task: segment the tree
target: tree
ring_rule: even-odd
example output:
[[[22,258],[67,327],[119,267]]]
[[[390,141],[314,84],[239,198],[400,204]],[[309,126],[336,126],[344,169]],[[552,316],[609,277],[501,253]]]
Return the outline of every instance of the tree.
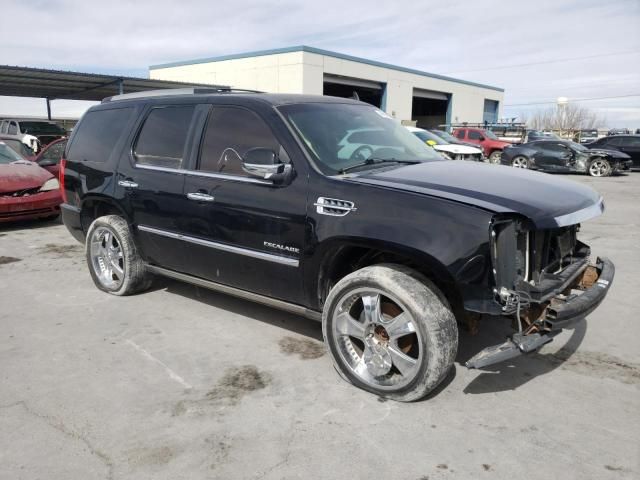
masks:
[[[601,116],[589,109],[576,104],[567,103],[566,104],[539,110],[534,112],[530,115],[526,114],[521,115],[521,119],[530,128],[537,130],[550,130],[562,133],[568,133],[581,130],[594,129],[604,124],[604,120]]]

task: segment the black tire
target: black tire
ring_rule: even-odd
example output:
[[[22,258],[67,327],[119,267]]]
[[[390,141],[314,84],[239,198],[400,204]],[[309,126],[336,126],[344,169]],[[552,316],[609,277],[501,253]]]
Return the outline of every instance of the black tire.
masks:
[[[119,296],[129,295],[141,292],[149,288],[152,282],[152,275],[146,269],[143,261],[138,252],[126,220],[117,215],[106,215],[94,220],[88,230],[85,245],[85,255],[91,276],[97,288],[111,294]],[[122,278],[112,283],[101,279],[101,272],[97,271],[99,267],[92,252],[92,242],[94,246],[99,243],[95,237],[97,233],[108,232],[115,237],[115,242],[119,244],[122,255],[117,261],[122,269]]]
[[[346,276],[335,285],[327,297],[323,312],[322,323],[324,340],[335,367],[342,378],[353,385],[382,397],[398,401],[407,402],[418,400],[432,391],[443,381],[453,364],[457,352],[458,334],[456,319],[445,297],[433,283],[417,272],[404,266],[392,264],[381,264],[363,268]],[[381,298],[394,297],[401,303],[403,312],[408,312],[415,328],[415,333],[409,333],[422,353],[416,359],[413,374],[406,378],[406,383],[397,388],[393,385],[389,386],[376,386],[354,371],[348,362],[357,362],[353,356],[347,358],[344,353],[345,338],[352,338],[337,332],[338,317],[345,312],[341,309],[345,298],[351,299],[367,288],[374,289],[381,294]],[[386,379],[402,373],[399,369],[394,371],[395,359],[391,371],[380,376],[367,373],[373,380]],[[366,365],[364,349],[362,349],[360,361]]]
[[[514,157],[511,164],[513,167],[518,168],[529,169],[530,167],[530,163],[528,158],[522,155],[517,155],[519,156]]]
[[[499,165],[501,162],[502,151],[500,150],[495,150],[489,154],[489,163]]]
[[[602,157],[594,157],[589,164],[588,172],[590,176],[597,177],[603,177],[610,176],[613,170],[609,161]]]

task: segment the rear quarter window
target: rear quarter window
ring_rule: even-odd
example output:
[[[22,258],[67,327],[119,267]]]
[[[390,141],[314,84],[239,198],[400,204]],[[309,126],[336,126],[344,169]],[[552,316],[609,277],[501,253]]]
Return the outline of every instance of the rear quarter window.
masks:
[[[114,109],[90,111],[86,113],[76,128],[74,136],[67,153],[67,160],[78,162],[91,162],[102,163],[108,161],[113,152],[114,148],[130,121],[135,109],[131,107]]]

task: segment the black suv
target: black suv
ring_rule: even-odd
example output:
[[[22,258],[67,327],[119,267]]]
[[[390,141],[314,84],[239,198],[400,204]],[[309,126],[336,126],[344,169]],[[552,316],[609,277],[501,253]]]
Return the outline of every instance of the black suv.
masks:
[[[85,243],[88,267],[96,287],[118,296],[144,291],[154,274],[186,281],[322,321],[325,342],[338,372],[346,381],[380,396],[407,402],[422,397],[441,383],[455,360],[458,341],[457,321],[477,320],[478,314],[496,315],[514,323],[515,331],[505,343],[483,350],[466,364],[478,368],[539,348],[571,322],[590,313],[605,298],[615,272],[611,262],[603,258],[590,261],[590,248],[576,239],[579,223],[602,213],[604,200],[591,188],[540,173],[468,162],[446,161],[388,115],[373,106],[353,100],[314,96],[194,91],[188,94],[125,95],[108,99],[86,112],[72,135],[61,167],[64,224],[77,239]]]

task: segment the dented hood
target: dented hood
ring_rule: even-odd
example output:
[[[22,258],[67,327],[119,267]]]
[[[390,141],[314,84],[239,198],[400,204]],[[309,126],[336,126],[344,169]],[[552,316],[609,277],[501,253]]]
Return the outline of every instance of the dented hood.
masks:
[[[53,178],[52,174],[35,163],[25,161],[24,163],[0,164],[0,194],[41,187],[47,179]]]
[[[434,161],[414,165],[382,170],[373,170],[349,177],[349,181],[369,184],[443,198],[474,206],[498,213],[518,213],[528,218],[540,229],[576,224],[602,214],[604,204],[600,195],[590,187],[555,176],[511,167],[469,162],[449,161]]]

